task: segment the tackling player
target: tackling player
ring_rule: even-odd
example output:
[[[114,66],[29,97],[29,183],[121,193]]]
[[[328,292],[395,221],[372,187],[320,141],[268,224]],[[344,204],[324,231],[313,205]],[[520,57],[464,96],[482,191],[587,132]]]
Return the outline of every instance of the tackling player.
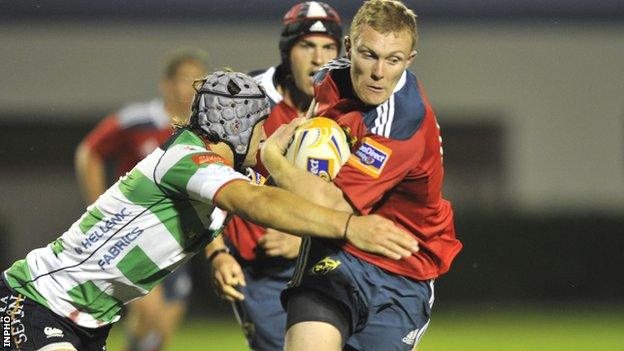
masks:
[[[359,9],[351,25],[350,36],[345,39],[347,58],[331,62],[315,76],[316,114],[332,118],[349,131],[354,142],[351,156],[332,183],[323,181],[302,170],[293,167],[282,155],[289,138],[276,135],[263,146],[262,160],[277,184],[319,204],[340,210],[363,214],[375,213],[390,219],[409,232],[420,243],[421,251],[398,261],[365,252],[347,243],[341,245],[317,239],[304,241],[292,285],[282,295],[288,317],[285,349],[290,351],[315,350],[412,350],[427,328],[434,298],[433,281],[447,270],[463,245],[456,239],[451,205],[441,195],[443,176],[441,136],[436,118],[416,77],[407,69],[414,59],[417,39],[415,14],[398,0],[369,0]]]
[[[257,149],[263,136],[262,125],[269,112],[269,103],[263,90],[253,79],[241,73],[215,72],[201,81],[194,99],[189,124],[182,128],[106,191],[61,237],[45,247],[33,250],[22,260],[17,261],[3,273],[0,283],[0,314],[11,319],[11,325],[20,324],[20,328],[11,328],[12,349],[56,351],[104,351],[107,336],[112,324],[118,320],[123,305],[142,297],[219,235],[228,216],[227,211],[263,225],[299,235],[309,235],[346,241],[363,250],[386,254],[395,258],[406,257],[418,250],[416,241],[406,232],[380,216],[356,216],[315,205],[283,189],[255,185],[236,170],[255,165]],[[292,135],[294,123],[279,132],[281,136]]]
[[[235,300],[233,305],[235,313],[242,327],[250,348],[256,351],[272,351],[283,350],[286,320],[286,314],[279,300],[279,295],[292,276],[301,238],[255,225],[235,216],[225,231],[231,255],[227,254],[224,246],[211,257],[214,280],[219,291],[226,299]],[[264,127],[266,134],[271,135],[279,126],[305,114],[314,94],[312,77],[322,66],[339,55],[342,38],[341,19],[336,11],[326,3],[315,1],[298,3],[287,11],[283,19],[283,27],[279,44],[281,63],[264,71],[252,73],[265,89],[273,107]],[[259,164],[257,169],[266,175],[264,168]]]
[[[87,204],[94,202],[107,188],[105,170],[107,161],[114,163],[116,179],[132,169],[137,163],[170,137],[173,132],[172,123],[178,122],[175,118],[185,118],[189,115],[191,102],[195,92],[192,86],[192,82],[205,76],[206,68],[203,52],[180,52],[170,57],[163,68],[161,75],[160,88],[162,99],[128,105],[119,111],[110,115],[88,134],[78,147],[76,155],[76,167],[78,179]],[[177,328],[185,312],[192,285],[189,267],[184,266],[152,291],[147,297],[129,305],[125,326],[128,345],[126,349],[130,351],[154,351],[161,350]]]

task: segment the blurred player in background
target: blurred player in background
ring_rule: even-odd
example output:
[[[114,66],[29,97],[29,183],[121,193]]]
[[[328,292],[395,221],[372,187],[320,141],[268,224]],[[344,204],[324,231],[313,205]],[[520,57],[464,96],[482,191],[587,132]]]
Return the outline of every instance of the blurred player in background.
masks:
[[[255,185],[237,171],[256,164],[258,146],[264,137],[262,126],[270,110],[268,100],[263,90],[252,78],[241,73],[215,72],[200,82],[189,122],[178,130],[163,144],[141,161],[97,199],[77,221],[55,241],[44,247],[32,251],[4,272],[0,281],[0,313],[10,319],[10,349],[29,351],[103,351],[112,324],[119,320],[122,306],[144,296],[170,274],[179,268],[221,233],[230,212],[261,224],[299,235],[321,236],[328,239],[344,240],[364,250],[379,253],[387,252],[389,257],[406,257],[418,249],[417,243],[409,234],[381,216],[358,216],[321,207],[282,189]],[[292,136],[296,122],[281,131]]]
[[[333,182],[325,182],[293,166],[282,156],[289,137],[280,138],[277,133],[263,147],[262,160],[277,185],[318,203],[339,210],[362,214],[376,213],[390,219],[413,235],[422,248],[418,253],[398,261],[363,252],[347,243],[342,245],[318,239],[304,240],[292,285],[282,295],[288,315],[285,349],[289,351],[316,350],[333,351],[344,350],[413,350],[427,328],[434,299],[434,279],[447,271],[462,246],[455,236],[451,204],[442,198],[441,190],[443,181],[442,148],[440,133],[436,118],[416,77],[407,70],[416,55],[416,15],[398,0],[371,0],[364,3],[355,16],[345,43],[347,58],[333,61],[315,76],[316,114],[334,119],[350,133],[353,141],[352,154]]]
[[[220,294],[232,301],[237,318],[243,329],[251,349],[258,351],[282,350],[286,321],[286,314],[279,300],[279,294],[286,286],[292,275],[301,240],[299,237],[255,225],[235,216],[226,229],[227,240],[231,250],[212,258],[213,275]],[[342,38],[341,18],[333,8],[323,2],[311,1],[297,4],[287,11],[283,19],[283,27],[279,44],[281,63],[264,71],[251,72],[265,89],[274,108],[263,127],[267,135],[271,135],[279,126],[305,114],[313,97],[313,76],[322,66],[339,55]],[[260,164],[255,168],[266,176],[264,168]]]
[[[205,76],[207,69],[205,54],[199,51],[187,51],[174,54],[166,62],[161,74],[160,87],[162,97],[146,102],[131,104],[105,118],[98,126],[88,134],[78,147],[76,155],[76,167],[78,179],[87,204],[94,202],[108,187],[106,173],[107,164],[112,163],[115,168],[116,179],[132,169],[137,163],[170,137],[173,131],[172,124],[184,122],[190,114],[190,104],[195,93],[192,82]],[[126,324],[128,345],[127,351],[150,351],[161,350],[176,329],[186,310],[187,302],[192,286],[189,267],[185,266],[167,279],[145,298],[129,305]]]

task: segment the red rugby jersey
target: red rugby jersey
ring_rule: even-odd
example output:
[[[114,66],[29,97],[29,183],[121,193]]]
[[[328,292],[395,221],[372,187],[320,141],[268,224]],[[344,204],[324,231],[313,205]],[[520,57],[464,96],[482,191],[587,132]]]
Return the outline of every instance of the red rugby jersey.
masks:
[[[405,71],[390,98],[379,106],[366,106],[354,96],[349,74],[350,62],[344,58],[332,62],[316,76],[315,94],[319,107],[318,115],[330,117],[347,129],[355,139],[352,154],[333,182],[343,191],[346,199],[362,214],[376,214],[384,216],[414,235],[420,245],[420,251],[408,258],[397,261],[361,251],[348,243],[342,248],[351,254],[391,272],[419,280],[435,278],[448,271],[453,260],[463,246],[456,238],[451,203],[443,198],[441,191],[443,180],[442,145],[439,128],[435,115],[414,75],[410,71]]]
[[[173,132],[170,119],[165,110],[162,100],[153,100],[148,102],[132,104],[108,116],[93,129],[85,138],[86,145],[103,159],[111,160],[115,163],[116,177],[121,176],[130,170],[141,160],[163,143]]]

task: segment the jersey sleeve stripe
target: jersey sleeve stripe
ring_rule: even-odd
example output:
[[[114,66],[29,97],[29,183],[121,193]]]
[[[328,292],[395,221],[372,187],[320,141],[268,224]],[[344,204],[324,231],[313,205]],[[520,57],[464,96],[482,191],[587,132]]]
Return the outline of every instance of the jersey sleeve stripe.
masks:
[[[233,178],[235,179],[230,179],[230,180],[224,183],[215,191],[213,196],[212,197],[212,204],[215,206],[217,206],[215,202],[214,202],[217,196],[222,189],[226,187],[225,186],[235,181],[243,181],[248,182],[249,180],[245,178]]]

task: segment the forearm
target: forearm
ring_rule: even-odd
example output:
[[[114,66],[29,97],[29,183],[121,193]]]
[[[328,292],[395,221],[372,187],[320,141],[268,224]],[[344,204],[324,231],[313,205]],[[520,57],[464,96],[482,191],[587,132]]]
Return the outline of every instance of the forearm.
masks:
[[[86,202],[89,204],[93,203],[106,189],[105,178],[105,168],[102,160],[91,152],[87,146],[81,144],[76,153],[76,158],[75,162],[76,166],[76,172],[79,185]]]
[[[332,183],[325,180],[306,171],[297,168],[291,165],[284,157],[271,159],[265,166],[270,173],[275,184],[296,194],[316,204],[326,207],[347,212],[353,212],[352,208],[344,199],[342,191]]]
[[[274,187],[263,187],[244,184],[248,191],[235,191],[228,192],[227,189],[222,190],[217,202],[218,206],[255,223],[299,236],[304,235],[327,238],[343,238],[344,230],[349,214],[328,209],[314,204],[285,190]]]

